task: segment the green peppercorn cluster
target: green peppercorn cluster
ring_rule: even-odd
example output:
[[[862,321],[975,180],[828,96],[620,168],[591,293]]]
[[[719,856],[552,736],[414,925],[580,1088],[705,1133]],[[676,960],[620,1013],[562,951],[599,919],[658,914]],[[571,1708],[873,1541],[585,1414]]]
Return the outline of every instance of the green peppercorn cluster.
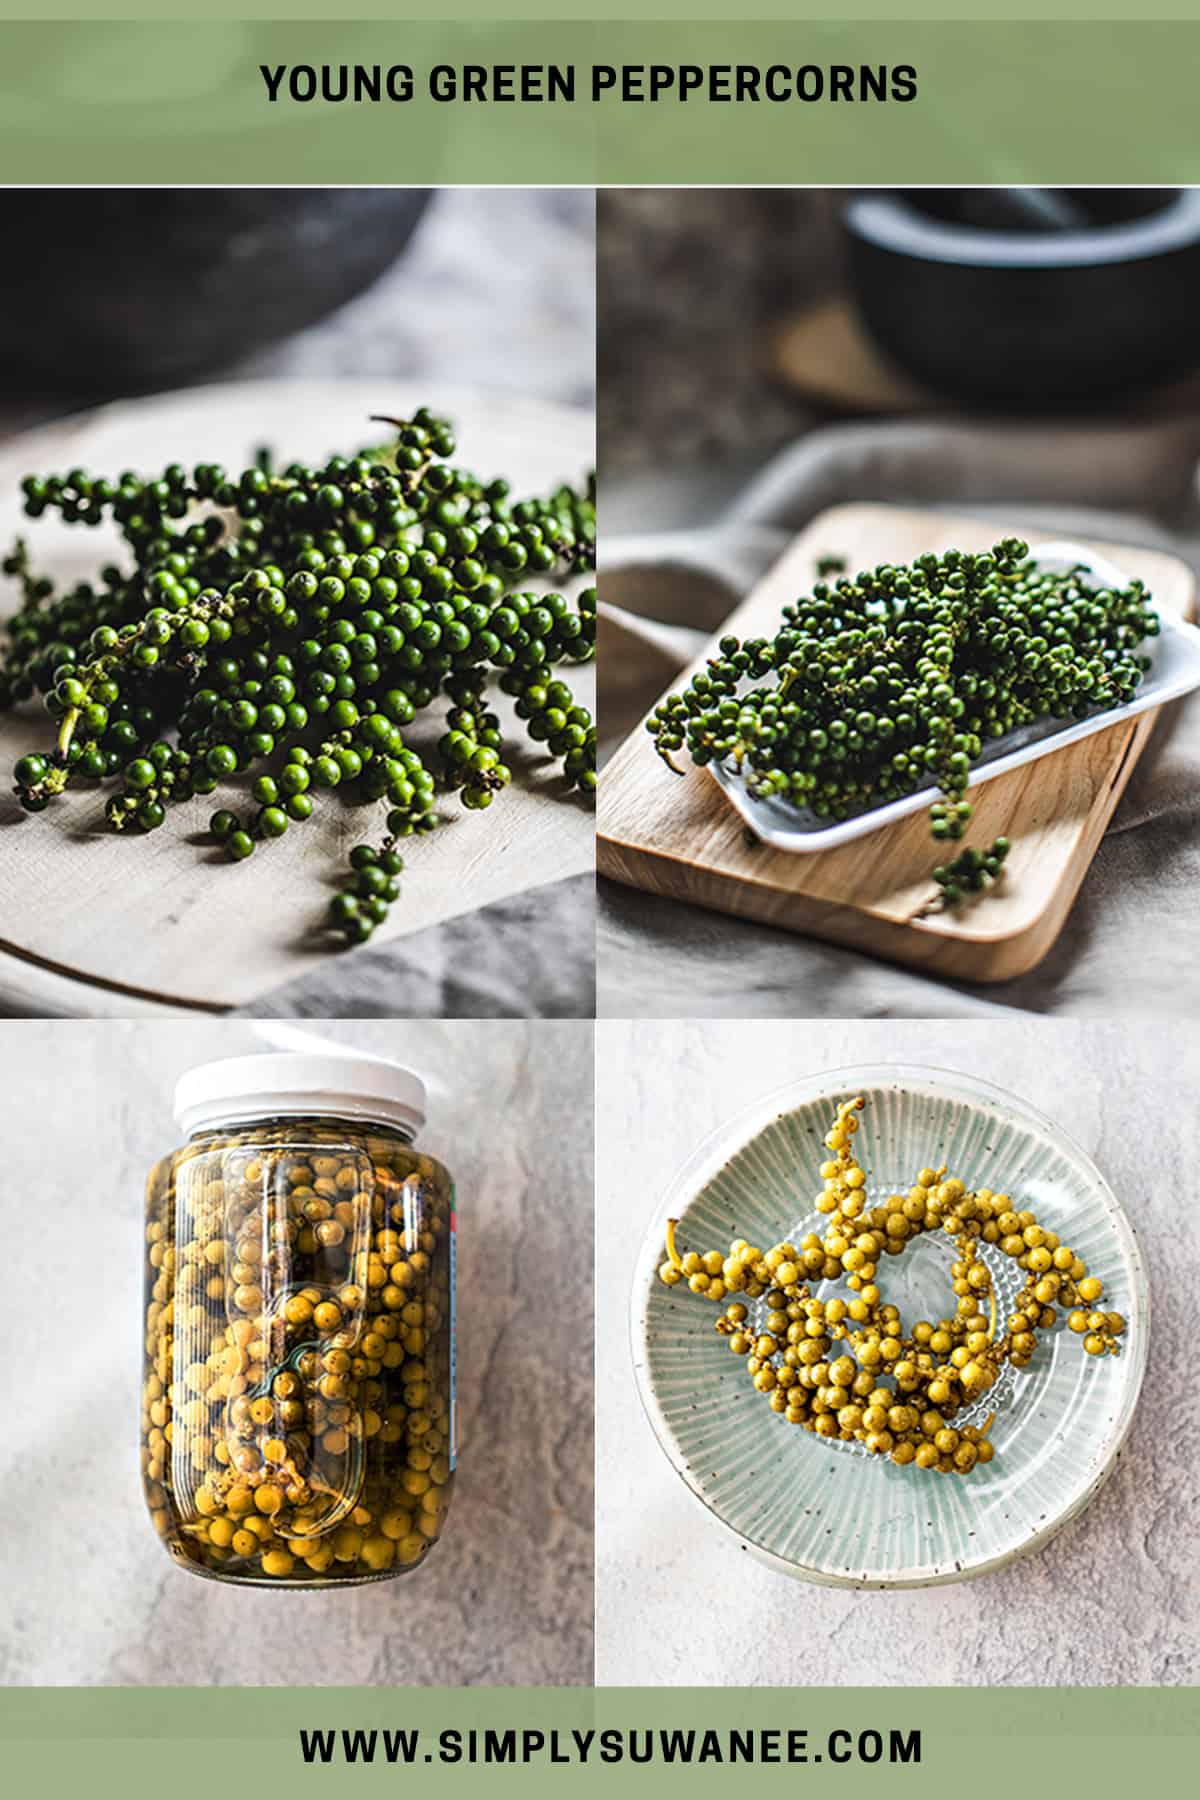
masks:
[[[942,904],[948,907],[958,906],[967,894],[983,892],[1001,877],[1010,847],[1009,839],[1000,835],[984,852],[969,846],[949,863],[934,867],[933,878],[939,888]],[[931,808],[934,825],[937,821],[938,807]]]
[[[931,807],[930,834],[938,841],[962,839],[973,811],[965,796],[971,771],[989,742],[1043,721],[1076,719],[1130,701],[1150,664],[1141,647],[1161,626],[1141,581],[1122,589],[1093,589],[1086,568],[1052,573],[1029,560],[1027,544],[1008,538],[983,555],[950,550],[814,586],[812,596],[788,605],[774,638],[722,638],[718,653],[682,691],[665,697],[646,723],[661,756],[678,773],[671,754],[685,747],[697,765],[716,763],[740,773],[750,795],[802,807],[821,820],[840,821],[932,785],[944,796]],[[998,877],[1009,846],[1000,838],[985,851],[967,853],[937,875],[943,902],[952,906]]]
[[[172,806],[245,775],[252,808],[220,807],[210,828],[235,862],[312,815],[320,790],[387,806],[382,844],[358,846],[328,919],[351,942],[368,938],[398,894],[399,839],[435,828],[437,793],[456,793],[467,810],[482,810],[510,782],[498,716],[487,704],[492,681],[513,698],[531,737],[558,762],[567,789],[595,792],[594,721],[554,670],[595,656],[595,589],[572,602],[559,593],[515,591],[530,576],[548,582],[589,571],[595,556],[595,485],[514,501],[505,480],[484,481],[450,463],[456,444],[447,422],[423,408],[396,427],[394,447],[273,473],[265,457],[234,479],[214,464],[171,465],[154,481],[127,472],[112,482],[80,470],[24,482],[25,512],[34,519],[52,510],[69,524],[115,523],[132,561],[61,593],[33,570],[23,541],[2,565],[23,592],[0,663],[0,710],[41,695],[58,728],[54,746],[19,758],[14,789],[24,809],[38,813],[71,784],[115,782],[106,813],[113,829],[156,830]],[[416,716],[442,698],[450,703],[445,733],[430,767],[404,737]]]
[[[824,1144],[834,1155],[820,1167],[824,1186],[814,1202],[827,1227],[763,1251],[738,1237],[723,1251],[679,1253],[675,1240],[676,1219],[668,1222],[660,1282],[726,1306],[714,1325],[774,1412],[823,1439],[857,1444],[897,1465],[962,1476],[993,1460],[992,1413],[981,1426],[966,1415],[994,1389],[1005,1364],[1023,1370],[1035,1356],[1038,1334],[1055,1326],[1062,1307],[1087,1356],[1118,1355],[1127,1320],[1120,1313],[1100,1309],[1104,1287],[1074,1250],[1003,1193],[984,1186],[973,1190],[943,1167],[920,1169],[907,1193],[890,1195],[872,1206],[867,1177],[851,1146],[864,1100],[857,1095],[838,1106]],[[957,1254],[950,1266],[953,1307],[940,1321],[920,1320],[906,1333],[899,1310],[881,1294],[880,1265],[885,1256],[898,1256],[923,1233],[938,1231],[950,1238]],[[989,1247],[1012,1260],[1025,1276],[1002,1332],[998,1320]],[[845,1281],[849,1297],[814,1294],[815,1284]],[[745,1301],[763,1301],[764,1315],[756,1325]]]

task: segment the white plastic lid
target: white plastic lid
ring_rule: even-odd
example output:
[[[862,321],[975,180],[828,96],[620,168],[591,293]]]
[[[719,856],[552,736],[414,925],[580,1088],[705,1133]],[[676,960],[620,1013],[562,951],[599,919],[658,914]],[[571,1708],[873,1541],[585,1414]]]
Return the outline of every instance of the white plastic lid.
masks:
[[[185,1135],[238,1122],[277,1117],[312,1116],[365,1121],[414,1133],[426,1122],[426,1089],[414,1071],[384,1059],[350,1055],[287,1052],[256,1054],[212,1062],[187,1071],[177,1083],[174,1104],[175,1119]]]

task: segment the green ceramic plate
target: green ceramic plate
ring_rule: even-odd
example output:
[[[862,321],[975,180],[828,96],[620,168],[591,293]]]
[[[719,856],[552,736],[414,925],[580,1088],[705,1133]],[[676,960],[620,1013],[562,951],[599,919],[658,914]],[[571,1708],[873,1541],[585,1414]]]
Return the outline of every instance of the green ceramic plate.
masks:
[[[748,1549],[782,1572],[827,1584],[857,1587],[913,1587],[983,1574],[1038,1546],[1083,1510],[1115,1466],[1136,1406],[1147,1356],[1150,1301],[1145,1265],[1132,1226],[1094,1164],[1064,1132],[1017,1098],[975,1079],[932,1069],[896,1065],[832,1071],[779,1090],[714,1133],[683,1170],[651,1222],[636,1271],[632,1315],[633,1357],[642,1400],[659,1441],[690,1490]],[[970,1185],[1006,1191],[1073,1247],[1105,1285],[1105,1303],[1127,1315],[1121,1356],[1089,1359],[1061,1317],[1025,1371],[1006,1370],[993,1393],[995,1460],[961,1479],[896,1466],[854,1445],[828,1444],[770,1411],[714,1329],[714,1307],[657,1279],[666,1218],[679,1216],[682,1247],[725,1249],[735,1235],[768,1245],[811,1228],[832,1104],[860,1092],[867,1100],[855,1146],[874,1195],[908,1187],[920,1166],[945,1162]],[[931,1233],[885,1264],[880,1286],[910,1322],[947,1311],[950,1242]],[[994,1253],[1000,1309],[1019,1279],[1014,1264]]]

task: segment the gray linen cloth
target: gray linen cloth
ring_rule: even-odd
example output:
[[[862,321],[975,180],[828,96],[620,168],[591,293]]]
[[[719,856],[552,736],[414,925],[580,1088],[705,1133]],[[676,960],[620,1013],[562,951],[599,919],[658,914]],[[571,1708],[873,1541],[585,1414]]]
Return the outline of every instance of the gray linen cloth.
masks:
[[[595,881],[590,873],[539,886],[378,948],[359,948],[351,958],[333,957],[318,968],[265,994],[237,1013],[257,1017],[544,1018],[591,1018],[595,1014],[594,929]]]
[[[608,538],[602,531],[601,720],[605,751],[611,752],[795,534],[825,508],[847,501],[885,501],[993,516],[1065,537],[1087,536],[1167,550],[1200,567],[1200,511],[1196,483],[1200,420],[1183,418],[1153,424],[1040,426],[930,421],[843,426],[816,433],[775,458],[717,523]],[[1195,699],[1167,708],[1131,780],[1056,947],[1035,971],[1000,987],[957,983],[890,965],[857,952],[605,882],[599,884],[597,951],[599,1016],[980,1017],[1008,1011],[1102,1015],[1126,1012],[1193,1014],[1200,1006],[1200,704]],[[695,518],[685,485],[661,490],[659,511]],[[634,517],[629,498],[619,492],[605,499],[606,517]],[[655,517],[655,491],[641,483],[636,516]]]

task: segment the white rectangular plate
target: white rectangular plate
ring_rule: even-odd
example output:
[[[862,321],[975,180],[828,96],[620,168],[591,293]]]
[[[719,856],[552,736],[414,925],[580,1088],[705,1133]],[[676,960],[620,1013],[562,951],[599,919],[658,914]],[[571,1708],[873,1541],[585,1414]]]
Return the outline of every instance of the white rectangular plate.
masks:
[[[1180,698],[1200,687],[1200,628],[1160,605],[1161,633],[1142,648],[1153,658],[1134,699],[1123,705],[1101,710],[1083,720],[1047,721],[1025,726],[988,745],[971,771],[971,787],[1050,754],[1114,724]],[[805,853],[835,849],[927,807],[938,793],[933,780],[908,795],[832,825],[823,822],[810,812],[776,798],[763,800],[750,797],[739,774],[713,764],[708,769],[756,836],[776,849]],[[1029,554],[1043,568],[1064,572],[1083,565],[1101,586],[1124,588],[1130,578],[1106,558],[1072,543],[1058,541],[1035,546]]]

